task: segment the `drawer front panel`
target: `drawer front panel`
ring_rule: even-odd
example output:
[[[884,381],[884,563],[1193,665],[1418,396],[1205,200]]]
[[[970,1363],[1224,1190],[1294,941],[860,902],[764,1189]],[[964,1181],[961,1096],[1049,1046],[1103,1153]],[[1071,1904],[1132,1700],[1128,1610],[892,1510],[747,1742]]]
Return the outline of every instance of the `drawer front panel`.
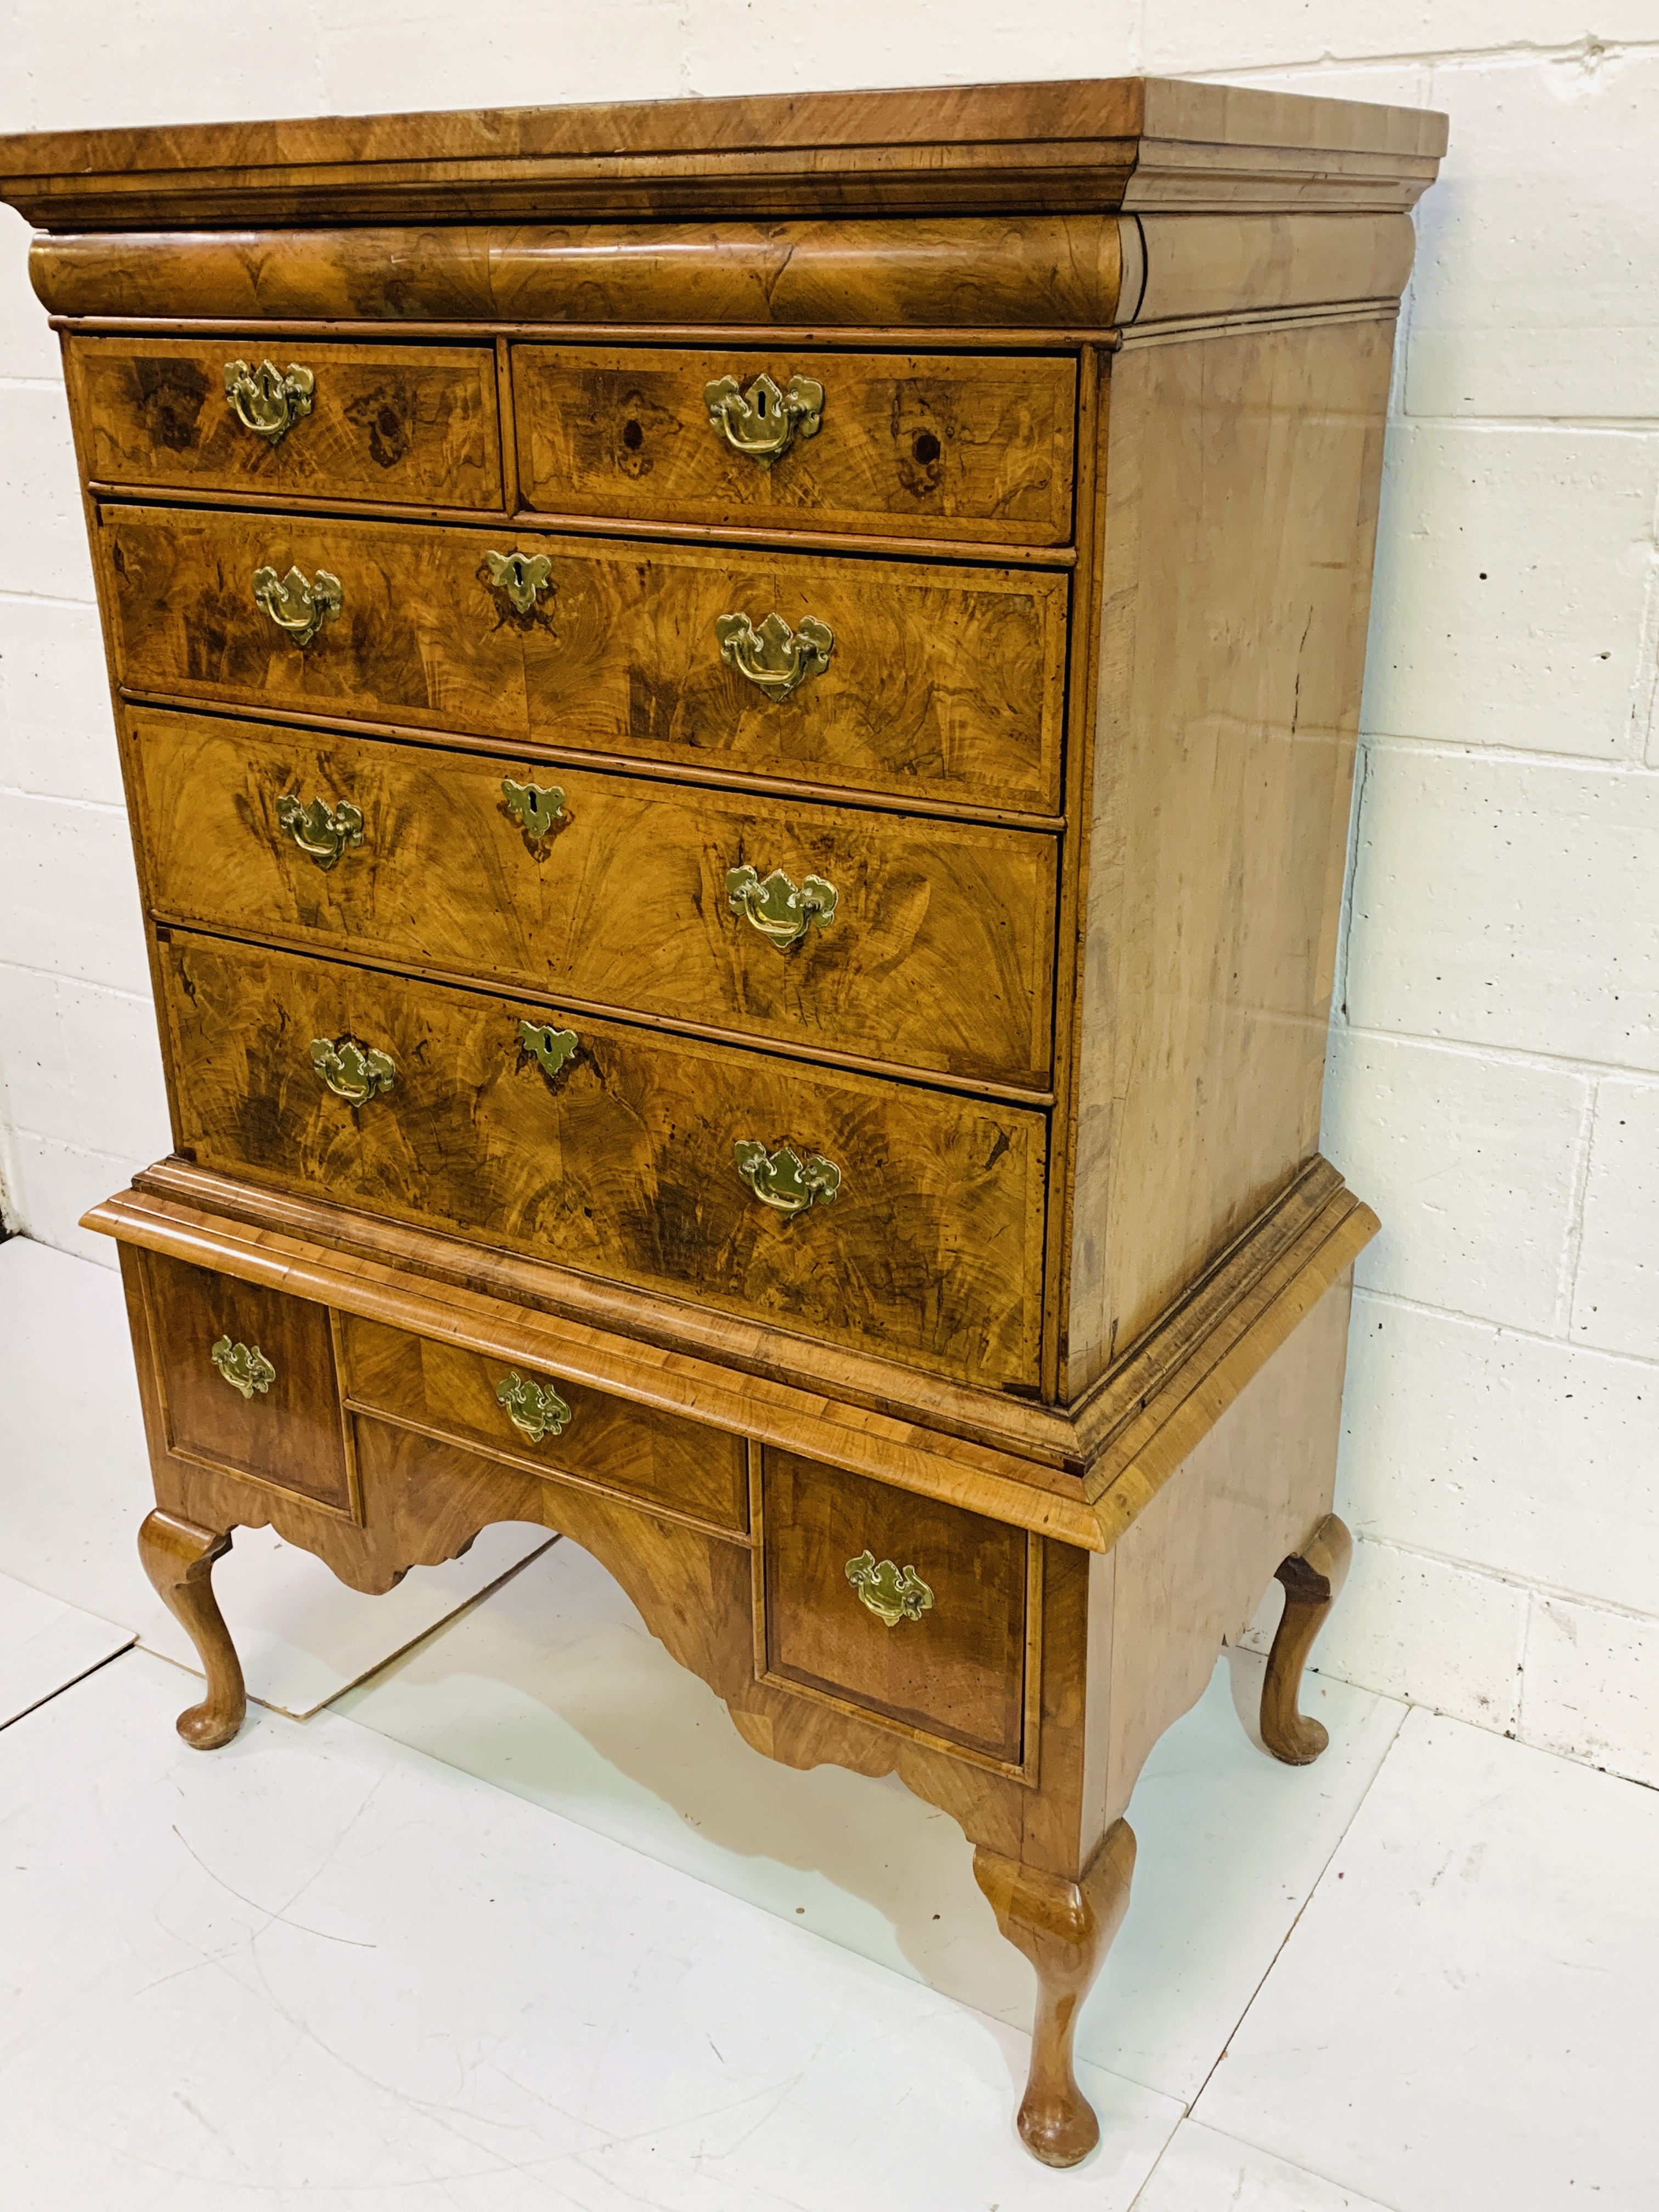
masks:
[[[854,1474],[769,1449],[763,1472],[765,1648],[769,1674],[848,1701],[1015,1766],[1022,1761],[1027,1641],[1028,1536],[948,1504],[894,1490]],[[912,1583],[911,1611],[890,1626],[863,1601],[847,1570],[866,1556],[914,1574],[931,1601],[922,1607]]]
[[[775,354],[519,345],[513,353],[514,397],[524,504],[547,513],[712,525],[799,525],[820,530],[999,544],[1058,544],[1070,538],[1076,367],[1070,359],[866,354]],[[705,388],[731,377],[743,399],[732,434],[761,454],[738,451],[712,419]],[[816,431],[789,391],[799,377],[823,393]]]
[[[143,1255],[146,1299],[172,1449],[349,1514],[352,1502],[328,1312],[324,1307],[154,1254]],[[215,1346],[223,1346],[219,1364],[213,1357]]]
[[[1042,1115],[573,1016],[575,1054],[550,1075],[526,1042],[523,1024],[549,1025],[551,1009],[290,955],[262,952],[178,932],[161,948],[181,1139],[202,1164],[459,1234],[989,1385],[1037,1382],[1046,1125]],[[310,1056],[313,1042],[388,1055],[392,1087],[354,1106],[326,1088]],[[802,1166],[820,1157],[841,1170],[842,1189],[792,1218],[757,1196],[738,1173],[734,1147],[741,1140],[765,1149],[751,1172],[788,1203],[812,1187],[788,1172],[785,1145]],[[365,1062],[340,1061],[334,1077],[361,1091]],[[557,1018],[541,1042],[557,1060]]]
[[[631,1405],[543,1370],[492,1358],[355,1316],[342,1317],[345,1392],[353,1407],[408,1422],[467,1447],[482,1447],[546,1476],[581,1479],[723,1529],[743,1532],[748,1522],[746,1450],[741,1439],[668,1413]],[[531,1386],[512,1394],[511,1411],[497,1394],[502,1382]]]
[[[165,918],[276,936],[635,1011],[982,1080],[1043,1087],[1048,1075],[1056,844],[1048,835],[900,817],[412,746],[136,708],[129,717],[153,901]],[[813,877],[834,891],[833,912],[782,951],[728,890],[728,872],[747,864],[762,882],[781,867],[799,893]],[[563,813],[539,836],[511,811],[502,787],[507,779],[563,792]],[[320,801],[329,822],[307,830],[291,809]],[[756,887],[748,895],[761,925],[782,910]],[[360,842],[344,842],[343,806],[361,816]]]
[[[499,740],[1044,812],[1058,808],[1066,580],[1055,575],[638,547],[407,525],[105,507],[98,531],[118,681],[143,691],[477,734]],[[809,619],[826,624],[833,641],[826,666],[775,699],[724,659],[716,623],[735,613],[757,627],[775,613],[798,638]],[[306,646],[284,635],[252,598],[256,569],[338,578],[341,607]],[[522,613],[490,579],[487,554],[548,558],[546,581]]]
[[[501,508],[502,492],[495,357],[491,349],[315,344],[308,337],[289,339],[270,331],[213,338],[73,337],[66,346],[66,368],[89,477],[100,483],[476,509]],[[296,386],[241,397],[245,410],[281,433],[273,438],[244,424],[227,392],[227,367],[240,361],[255,377],[267,359],[283,379],[295,366],[313,380],[301,398]]]

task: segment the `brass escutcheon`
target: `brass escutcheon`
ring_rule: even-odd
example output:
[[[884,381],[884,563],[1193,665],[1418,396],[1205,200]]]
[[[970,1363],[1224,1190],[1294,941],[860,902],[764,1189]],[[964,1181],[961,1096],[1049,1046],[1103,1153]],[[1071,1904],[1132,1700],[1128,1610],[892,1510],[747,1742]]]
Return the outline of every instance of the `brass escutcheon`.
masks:
[[[380,1050],[362,1047],[349,1036],[335,1042],[319,1038],[309,1048],[312,1063],[328,1090],[354,1106],[361,1106],[392,1088],[395,1069],[391,1056]]]
[[[828,1204],[834,1200],[842,1185],[842,1170],[822,1155],[810,1153],[804,1161],[789,1144],[769,1154],[765,1145],[755,1140],[738,1140],[733,1147],[738,1176],[763,1204],[791,1218],[803,1213],[815,1203]]]
[[[530,556],[516,552],[505,556],[488,551],[483,559],[492,586],[503,591],[514,611],[522,615],[532,611],[541,591],[550,589],[551,562],[545,554]]]
[[[250,1402],[255,1393],[265,1394],[275,1379],[276,1370],[256,1345],[251,1349],[240,1342],[234,1344],[228,1334],[216,1340],[212,1346],[210,1358],[225,1380]]]
[[[868,1549],[846,1564],[845,1574],[863,1603],[890,1629],[904,1620],[917,1621],[922,1613],[934,1605],[933,1593],[908,1565],[901,1571],[891,1560],[877,1561]]]
[[[343,593],[339,578],[320,568],[310,583],[297,567],[291,567],[286,577],[279,580],[274,568],[262,566],[253,573],[252,586],[254,601],[276,625],[303,648],[313,641],[325,622],[337,621],[342,611]]]
[[[825,396],[823,385],[799,374],[793,377],[785,391],[766,372],[761,372],[744,395],[734,377],[727,376],[708,384],[703,393],[710,422],[732,450],[767,470],[789,449],[797,435],[805,438],[817,434]]]
[[[557,1437],[572,1419],[572,1410],[551,1383],[539,1384],[532,1379],[521,1379],[516,1370],[496,1384],[495,1395],[516,1429],[532,1443],[539,1443],[549,1435]]]
[[[549,1079],[556,1077],[574,1055],[580,1045],[577,1035],[573,1031],[557,1029],[550,1025],[538,1025],[522,1019],[518,1023],[520,1048],[533,1055]]]
[[[808,874],[799,889],[781,870],[775,870],[763,880],[752,866],[744,865],[728,870],[725,881],[732,911],[741,915],[780,952],[787,953],[801,942],[810,927],[826,927],[835,916],[837,902],[836,889],[824,878]]]
[[[333,868],[348,848],[361,847],[363,842],[364,817],[356,806],[346,801],[331,810],[321,797],[304,805],[295,795],[283,795],[277,799],[277,815],[282,827],[301,853],[325,872]]]
[[[565,792],[560,787],[538,787],[532,782],[522,786],[509,777],[502,780],[501,789],[508,811],[519,820],[526,836],[538,839],[546,836],[563,814]]]
[[[227,362],[223,368],[227,399],[241,425],[276,447],[295,422],[313,411],[315,378],[312,371],[292,363],[284,374],[267,358],[254,370],[243,360]]]
[[[769,699],[781,702],[806,680],[826,669],[834,644],[833,633],[826,623],[811,615],[804,617],[796,631],[775,611],[756,629],[745,614],[734,613],[717,617],[714,624],[723,660],[761,690]]]

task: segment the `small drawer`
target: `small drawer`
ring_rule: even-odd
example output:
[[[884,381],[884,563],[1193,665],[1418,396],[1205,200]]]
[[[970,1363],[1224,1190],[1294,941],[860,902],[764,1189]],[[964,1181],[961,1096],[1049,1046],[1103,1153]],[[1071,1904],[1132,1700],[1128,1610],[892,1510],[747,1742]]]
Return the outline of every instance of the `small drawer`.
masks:
[[[787,801],[391,743],[291,731],[159,710],[131,709],[131,754],[153,902],[164,919],[277,938],[793,1043],[809,1050],[822,1044],[877,1061],[1041,1090],[1048,1081],[1057,847],[1051,835]],[[503,787],[510,781],[521,795],[515,815]]]
[[[671,1413],[641,1407],[569,1381],[550,1370],[497,1359],[349,1315],[341,1323],[345,1389],[349,1406],[522,1464],[539,1474],[583,1481],[714,1528],[741,1533],[748,1524],[746,1454],[743,1440]]]
[[[513,350],[513,385],[523,503],[550,514],[726,526],[744,524],[998,544],[1059,545],[1071,537],[1075,366],[1069,357],[834,353],[710,352],[520,344]]]
[[[1035,1627],[1030,1536],[948,1504],[896,1490],[854,1474],[769,1449],[763,1467],[763,1560],[765,1670],[769,1679],[843,1701],[1015,1769],[1024,1762],[1027,1677],[1036,1680],[1027,1630]]]
[[[142,1260],[145,1297],[170,1449],[349,1516],[354,1511],[351,1474],[339,1401],[330,1316],[325,1307],[148,1252]]]
[[[1042,813],[1059,808],[1068,581],[1064,574],[561,539],[504,530],[104,506],[95,536],[118,683],[141,693],[456,732],[592,754]]]
[[[89,479],[100,483],[441,507],[466,510],[501,508],[502,490],[495,357],[492,349],[321,344],[266,331],[207,339],[73,336],[66,345],[66,370]]]
[[[178,932],[161,945],[161,1000],[172,1044],[179,1139],[203,1166],[418,1224],[975,1382],[1034,1386],[1039,1376],[1047,1126],[1042,1111],[822,1067],[489,994]]]

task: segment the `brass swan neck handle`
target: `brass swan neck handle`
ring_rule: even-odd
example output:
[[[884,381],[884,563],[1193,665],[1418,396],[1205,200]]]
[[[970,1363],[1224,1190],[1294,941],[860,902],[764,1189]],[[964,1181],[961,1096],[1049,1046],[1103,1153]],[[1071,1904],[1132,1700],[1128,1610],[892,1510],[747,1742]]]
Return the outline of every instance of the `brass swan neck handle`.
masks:
[[[235,360],[223,365],[227,400],[241,425],[275,447],[299,420],[313,412],[315,379],[313,372],[295,362],[283,373],[268,358],[252,369],[246,361]]]
[[[744,394],[736,379],[728,375],[707,384],[703,393],[710,423],[732,450],[767,471],[789,450],[795,439],[814,436],[820,428],[824,394],[823,386],[802,375],[793,376],[786,391],[763,370]]]
[[[727,870],[726,883],[729,906],[781,952],[787,953],[803,940],[810,928],[826,928],[833,919],[838,904],[836,886],[822,878],[809,873],[798,888],[782,870],[775,870],[763,879],[752,866],[744,865]]]
[[[396,1068],[390,1056],[380,1050],[364,1047],[349,1036],[335,1041],[320,1038],[313,1041],[310,1048],[311,1062],[327,1089],[353,1106],[361,1106],[392,1088]]]
[[[264,1395],[276,1379],[276,1368],[256,1345],[252,1348],[223,1334],[211,1346],[210,1357],[216,1370],[227,1382],[250,1402],[256,1393]]]
[[[274,624],[303,649],[315,639],[325,623],[338,620],[343,605],[343,586],[337,576],[320,568],[311,582],[296,566],[291,567],[286,576],[279,579],[274,568],[264,566],[255,570],[252,581],[254,601]]]
[[[891,1629],[903,1620],[915,1621],[935,1603],[933,1591],[909,1565],[900,1570],[891,1559],[877,1560],[868,1549],[845,1565],[845,1574],[865,1606]]]
[[[281,827],[301,853],[325,872],[331,870],[347,849],[363,845],[364,817],[359,808],[346,801],[331,809],[320,796],[304,805],[296,795],[286,794],[277,798],[277,814]]]
[[[495,1385],[495,1396],[514,1427],[532,1443],[541,1443],[548,1436],[558,1437],[572,1419],[572,1409],[551,1382],[542,1384],[514,1372]]]
[[[809,678],[827,668],[835,638],[828,624],[814,616],[804,617],[797,630],[774,611],[756,629],[745,613],[732,613],[715,618],[721,659],[774,701],[782,701]]]
[[[736,1168],[739,1177],[762,1203],[791,1218],[804,1213],[813,1205],[831,1203],[842,1187],[842,1170],[823,1155],[811,1152],[804,1158],[787,1143],[769,1152],[764,1143],[747,1139],[734,1143]]]

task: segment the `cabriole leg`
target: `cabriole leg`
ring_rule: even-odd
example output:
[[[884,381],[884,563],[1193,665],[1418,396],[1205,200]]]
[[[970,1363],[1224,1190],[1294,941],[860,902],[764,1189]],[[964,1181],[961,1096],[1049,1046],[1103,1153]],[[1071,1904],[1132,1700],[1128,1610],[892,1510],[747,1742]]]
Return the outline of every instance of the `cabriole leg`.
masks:
[[[975,1873],[1006,1937],[1024,1953],[1036,1971],[1038,1987],[1030,2076],[1018,2118],[1018,2132],[1035,2157],[1054,2166],[1071,2166],[1087,2155],[1099,2139],[1099,2121],[1075,2081],[1072,2056],[1076,2014],[1103,1960],[1127,1906],[1137,1845],[1127,1821],[1120,1819],[1109,1830],[1081,1879],[1075,1881],[1034,1869],[981,1847],[975,1851]]]
[[[1285,1590],[1284,1612],[1271,1649],[1261,1692],[1261,1730],[1265,1747],[1279,1759],[1295,1765],[1311,1762],[1328,1747],[1328,1731],[1319,1721],[1302,1716],[1297,1704],[1304,1664],[1331,1606],[1344,1584],[1352,1554],[1352,1536],[1340,1519],[1331,1514],[1323,1520],[1302,1551],[1283,1561],[1275,1574]]]
[[[208,1677],[205,1699],[179,1714],[176,1725],[182,1739],[203,1751],[225,1745],[236,1735],[245,1717],[246,1699],[241,1667],[210,1584],[213,1564],[231,1547],[229,1533],[214,1533],[159,1509],[149,1513],[140,1529],[138,1542],[141,1561],[153,1586],[190,1637]]]

